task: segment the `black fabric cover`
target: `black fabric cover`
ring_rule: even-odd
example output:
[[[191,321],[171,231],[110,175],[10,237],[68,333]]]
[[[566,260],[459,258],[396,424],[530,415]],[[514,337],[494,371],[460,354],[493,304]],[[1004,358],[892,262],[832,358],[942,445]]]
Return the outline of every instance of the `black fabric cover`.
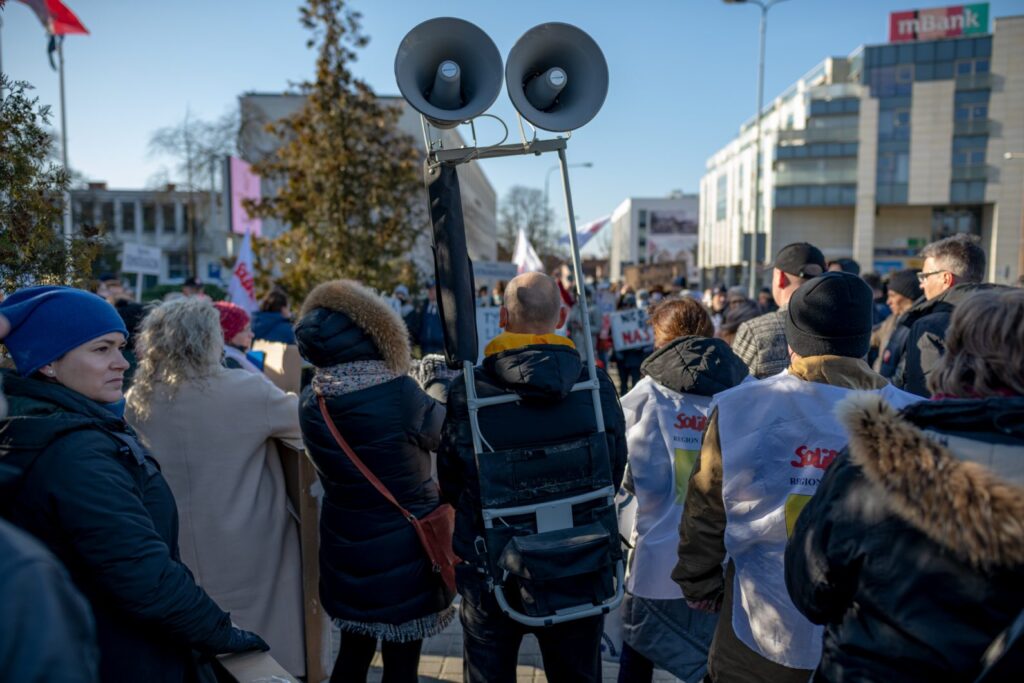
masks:
[[[146,457],[141,463],[110,434],[134,435],[128,424],[98,404],[65,387],[4,371],[3,388],[9,399],[9,417],[0,422],[0,514],[40,540],[63,562],[73,581],[92,606],[100,652],[101,681],[191,682],[196,673],[191,648],[218,649],[226,643],[231,631],[230,618],[198,587],[177,553],[178,519],[175,501],[153,458]]]
[[[482,409],[478,415],[482,435],[495,450],[541,448],[591,437],[596,428],[591,391],[569,392],[574,383],[588,379],[580,357],[573,348],[559,345],[531,345],[488,356],[475,373],[477,394],[481,398],[503,395],[510,391],[516,391],[524,400]],[[453,379],[448,398],[448,410],[438,456],[438,474],[444,499],[456,506],[456,525],[453,545],[456,553],[466,561],[485,564],[474,541],[484,534],[481,513],[481,498],[469,424],[464,375]],[[604,436],[613,486],[617,487],[621,481],[626,461],[625,424],[615,389],[606,373],[599,369],[600,405],[606,428]],[[582,509],[581,514],[600,515]],[[492,551],[500,553],[502,544]]]
[[[307,386],[300,399],[300,421],[305,444],[316,465],[325,492],[320,523],[320,598],[329,616],[354,621],[399,624],[443,610],[449,604],[440,581],[434,576],[413,527],[360,473],[332,439],[319,409],[316,394]],[[390,381],[344,395],[326,398],[329,413],[338,429],[353,450],[405,508],[421,519],[439,506],[438,488],[431,477],[431,450],[436,450],[445,408],[426,395],[411,377],[401,376]]]
[[[446,359],[450,367],[460,367],[464,361],[476,362],[479,351],[477,340],[475,286],[471,261],[468,255],[459,182],[455,164],[445,164],[431,167],[428,162],[425,168],[424,176],[429,198],[430,213],[433,229],[433,247],[435,263],[437,301],[444,331]]]

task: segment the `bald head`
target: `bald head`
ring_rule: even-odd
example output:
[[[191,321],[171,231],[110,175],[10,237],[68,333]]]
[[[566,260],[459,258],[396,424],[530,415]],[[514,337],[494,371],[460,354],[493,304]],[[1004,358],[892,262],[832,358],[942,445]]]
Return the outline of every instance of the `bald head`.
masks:
[[[507,319],[504,326],[506,331],[516,333],[547,334],[554,332],[559,323],[561,305],[559,291],[556,282],[550,277],[542,273],[532,272],[522,274],[511,280],[506,287],[503,308],[507,310]]]

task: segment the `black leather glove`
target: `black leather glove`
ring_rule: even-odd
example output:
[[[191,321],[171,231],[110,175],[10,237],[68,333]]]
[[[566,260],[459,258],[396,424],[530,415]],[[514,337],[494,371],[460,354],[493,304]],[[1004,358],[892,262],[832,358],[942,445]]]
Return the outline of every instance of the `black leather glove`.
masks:
[[[269,646],[258,634],[233,627],[225,644],[217,649],[216,654],[237,653],[251,651],[260,651],[265,652],[270,650]]]

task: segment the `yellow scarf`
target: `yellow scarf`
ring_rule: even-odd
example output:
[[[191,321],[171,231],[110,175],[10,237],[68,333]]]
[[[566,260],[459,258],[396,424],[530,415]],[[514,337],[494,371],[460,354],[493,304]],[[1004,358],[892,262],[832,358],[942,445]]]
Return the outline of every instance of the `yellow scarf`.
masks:
[[[574,343],[568,338],[554,333],[544,334],[527,334],[507,332],[503,332],[489,342],[485,349],[485,356],[490,356],[505,351],[530,345],[547,344],[562,345],[575,348]]]

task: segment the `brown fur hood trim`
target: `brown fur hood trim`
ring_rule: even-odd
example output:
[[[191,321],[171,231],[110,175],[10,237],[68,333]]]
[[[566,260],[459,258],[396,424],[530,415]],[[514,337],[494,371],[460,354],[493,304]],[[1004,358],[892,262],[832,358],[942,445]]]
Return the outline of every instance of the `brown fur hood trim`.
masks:
[[[342,312],[371,337],[389,368],[398,374],[408,374],[411,361],[411,348],[407,329],[401,317],[375,292],[352,280],[335,280],[320,284],[306,297],[301,309],[300,320],[317,307]]]
[[[904,419],[877,394],[858,392],[839,404],[835,412],[850,434],[849,450],[851,461],[862,469],[870,482],[885,491],[887,504],[895,514],[927,535],[931,540],[978,567],[1012,566],[1024,564],[1024,488],[1003,481],[981,464],[960,460],[945,447],[928,438],[922,430]]]

